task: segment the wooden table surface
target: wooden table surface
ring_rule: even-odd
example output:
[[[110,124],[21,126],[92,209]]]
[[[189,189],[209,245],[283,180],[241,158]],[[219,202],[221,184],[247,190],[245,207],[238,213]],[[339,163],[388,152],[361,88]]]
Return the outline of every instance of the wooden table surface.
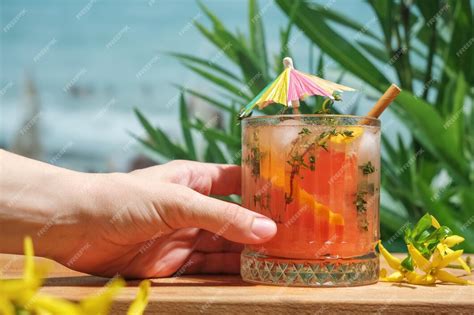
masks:
[[[417,286],[405,284],[379,283],[367,286],[344,288],[299,288],[253,285],[243,282],[239,276],[183,276],[178,278],[153,279],[149,304],[145,314],[162,313],[213,313],[226,314],[259,313],[286,314],[290,312],[309,314],[340,312],[369,313],[429,312],[434,313],[467,313],[474,314],[474,286],[445,285],[427,286]],[[76,301],[88,295],[99,292],[109,279],[91,276],[73,271],[61,265],[54,263],[42,292]],[[0,255],[0,275],[2,279],[21,277],[23,265],[23,256],[9,255]],[[138,281],[128,281],[127,287],[122,290],[113,306],[112,314],[124,313],[137,291]],[[466,277],[474,281],[473,275]]]

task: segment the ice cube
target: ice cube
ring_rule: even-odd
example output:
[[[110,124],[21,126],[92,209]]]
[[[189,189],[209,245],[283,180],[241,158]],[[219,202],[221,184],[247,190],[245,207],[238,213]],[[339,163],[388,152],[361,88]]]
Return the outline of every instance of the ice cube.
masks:
[[[358,155],[359,165],[364,164],[370,161],[373,163],[378,159],[380,148],[379,149],[378,135],[369,130],[365,130],[365,131],[361,137],[358,148]]]
[[[271,136],[271,145],[273,150],[283,151],[288,150],[294,141],[299,135],[302,129],[306,124],[299,120],[292,119],[290,120],[286,120],[273,127],[270,128]]]

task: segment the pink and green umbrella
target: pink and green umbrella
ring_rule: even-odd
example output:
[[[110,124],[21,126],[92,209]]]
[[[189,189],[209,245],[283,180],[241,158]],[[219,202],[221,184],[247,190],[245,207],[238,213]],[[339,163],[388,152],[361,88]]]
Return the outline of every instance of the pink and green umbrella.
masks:
[[[256,107],[262,109],[272,103],[278,103],[287,106],[292,106],[294,114],[298,112],[299,102],[309,96],[318,95],[334,99],[335,93],[346,91],[355,91],[352,88],[325,80],[313,75],[308,74],[294,69],[292,59],[286,56],[283,60],[285,69],[277,78],[263,89],[240,113],[240,118],[248,117]]]

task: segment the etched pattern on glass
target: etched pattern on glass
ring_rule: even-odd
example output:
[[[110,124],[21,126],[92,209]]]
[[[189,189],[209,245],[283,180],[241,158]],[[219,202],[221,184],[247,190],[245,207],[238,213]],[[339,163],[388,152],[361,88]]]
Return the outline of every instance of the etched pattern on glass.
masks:
[[[379,275],[379,260],[377,256],[360,260],[355,260],[345,263],[332,263],[329,261],[323,261],[319,262],[311,261],[279,260],[267,260],[261,256],[243,252],[241,259],[241,274],[244,281],[287,286],[351,286],[355,284],[361,285],[375,283],[377,282]]]

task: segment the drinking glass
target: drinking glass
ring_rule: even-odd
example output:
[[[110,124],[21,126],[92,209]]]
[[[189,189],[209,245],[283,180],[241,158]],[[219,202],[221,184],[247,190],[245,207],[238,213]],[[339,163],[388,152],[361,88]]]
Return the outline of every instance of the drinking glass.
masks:
[[[379,276],[379,259],[374,247],[379,239],[380,148],[380,121],[374,118],[346,115],[277,115],[245,118],[242,122],[242,206],[273,219],[277,225],[277,234],[267,243],[256,245],[246,245],[241,258],[241,275],[245,281],[256,283],[291,286],[350,286],[376,283]]]

